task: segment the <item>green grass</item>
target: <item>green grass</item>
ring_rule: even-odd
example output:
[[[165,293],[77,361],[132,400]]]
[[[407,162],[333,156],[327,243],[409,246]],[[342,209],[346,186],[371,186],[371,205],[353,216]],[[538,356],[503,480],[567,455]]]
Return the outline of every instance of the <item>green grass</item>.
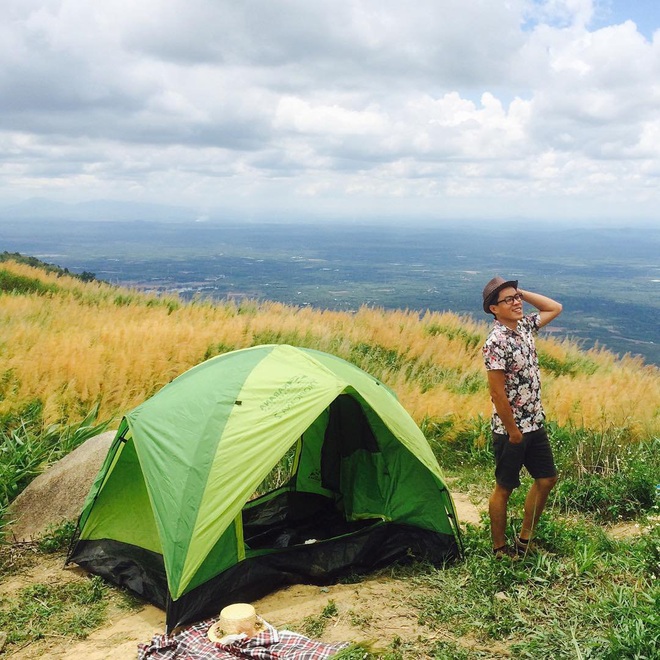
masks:
[[[657,486],[660,482],[660,437],[634,441],[627,430],[610,427],[601,432],[559,426],[551,422],[547,427],[559,475],[558,484],[551,494],[548,507],[566,514],[589,512],[597,522],[607,523],[622,520],[631,520],[658,510]],[[475,491],[487,490],[493,486],[493,459],[490,441],[489,421],[484,418],[475,419],[467,427],[455,430],[451,419],[436,420],[427,418],[420,425],[445,473],[457,478],[457,488]],[[522,503],[529,481],[512,494],[511,504],[513,508]]]
[[[590,430],[566,428],[550,425],[549,434],[554,448],[560,479],[552,497],[555,506],[567,512],[575,511],[592,513],[597,520],[604,522],[634,519],[642,513],[652,512],[657,503],[656,487],[660,480],[660,438],[652,438],[642,441],[633,441],[627,429],[608,428],[599,433]]]
[[[454,326],[432,323],[424,327],[426,334],[433,336],[442,335],[447,337],[452,341],[461,341],[467,349],[475,352],[483,342],[484,338],[482,335],[467,330],[461,326],[456,327]]]
[[[32,584],[21,589],[17,598],[10,601],[0,599],[0,629],[7,633],[7,644],[20,647],[23,643],[50,637],[67,637],[82,638],[101,624],[106,616],[108,588],[98,576],[84,581],[67,582],[62,584]]]
[[[145,604],[130,593],[108,585],[98,576],[83,577],[75,576],[66,581],[29,582],[29,571],[42,563],[46,553],[59,552],[57,559],[64,563],[64,554],[51,548],[44,551],[41,543],[24,544],[17,545],[15,550],[8,545],[0,546],[0,568],[9,569],[0,572],[14,576],[26,586],[0,598],[0,631],[6,634],[6,647],[4,651],[8,657],[26,646],[43,641],[50,643],[84,638],[104,623],[110,610],[132,612],[142,608]],[[13,560],[6,560],[11,554]]]
[[[390,371],[399,372],[406,362],[406,357],[396,350],[383,347],[377,344],[372,344],[361,342],[352,346],[350,353],[347,359],[360,368],[377,377],[381,376],[386,371]]]
[[[76,521],[65,521],[58,525],[48,527],[42,536],[37,542],[38,550],[45,554],[53,553],[67,550],[75,532],[76,528]]]
[[[600,528],[588,523],[581,523],[578,530],[565,523],[551,531],[540,529],[538,540],[542,547],[551,538],[551,550],[543,549],[517,562],[493,559],[487,530],[471,528],[465,536],[466,560],[442,571],[429,567],[409,577],[412,592],[411,601],[420,613],[420,620],[432,629],[449,630],[457,638],[475,638],[484,649],[496,642],[504,642],[514,658],[660,658],[660,586],[648,569],[649,544],[660,544],[660,530],[658,526],[646,536],[623,542],[605,542]],[[475,652],[464,657],[481,657]]]
[[[592,375],[598,370],[598,366],[595,362],[584,355],[579,355],[568,357],[564,360],[554,357],[543,351],[539,350],[538,354],[539,366],[543,369],[557,376],[569,375],[574,376],[580,374]]]
[[[34,293],[38,295],[45,295],[57,293],[59,289],[56,285],[43,283],[41,280],[18,275],[4,269],[0,269],[0,293],[16,295],[24,295]]]
[[[319,638],[323,633],[330,620],[337,616],[338,612],[336,604],[333,600],[329,600],[327,604],[323,609],[319,616],[309,616],[304,619],[303,624],[303,634],[311,638]]]

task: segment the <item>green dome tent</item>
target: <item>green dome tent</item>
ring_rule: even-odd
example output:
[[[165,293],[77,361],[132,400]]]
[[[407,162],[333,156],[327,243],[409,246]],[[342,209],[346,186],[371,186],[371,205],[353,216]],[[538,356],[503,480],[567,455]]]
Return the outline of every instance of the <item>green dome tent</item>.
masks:
[[[258,598],[284,584],[307,582],[322,584],[352,572],[364,572],[414,555],[438,563],[460,555],[460,538],[454,507],[437,462],[423,434],[389,388],[354,365],[326,353],[284,345],[267,345],[226,353],[191,368],[125,416],[82,510],[68,561],[126,587],[166,610],[167,630],[216,614],[226,604]],[[276,487],[271,486],[274,468],[287,473]]]

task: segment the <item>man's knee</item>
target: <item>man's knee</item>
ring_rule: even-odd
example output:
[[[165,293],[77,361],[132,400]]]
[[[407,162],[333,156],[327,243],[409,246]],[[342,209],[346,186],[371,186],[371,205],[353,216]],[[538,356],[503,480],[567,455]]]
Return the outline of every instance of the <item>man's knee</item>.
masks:
[[[549,493],[556,484],[558,480],[557,476],[552,477],[539,478],[535,480],[535,481],[539,489],[547,493]]]
[[[490,497],[490,502],[507,502],[513,490],[496,483],[493,491]]]

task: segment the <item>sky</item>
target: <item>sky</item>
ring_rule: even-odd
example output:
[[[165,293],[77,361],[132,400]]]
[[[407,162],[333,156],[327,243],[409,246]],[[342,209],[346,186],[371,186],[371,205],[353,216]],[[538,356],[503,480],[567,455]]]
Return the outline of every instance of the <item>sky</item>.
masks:
[[[190,208],[194,219],[296,219],[469,220],[525,219],[541,222],[656,223],[660,206],[660,5],[657,0],[350,0],[110,0],[3,0],[0,6],[0,206],[7,207],[35,199],[71,204],[108,201]]]

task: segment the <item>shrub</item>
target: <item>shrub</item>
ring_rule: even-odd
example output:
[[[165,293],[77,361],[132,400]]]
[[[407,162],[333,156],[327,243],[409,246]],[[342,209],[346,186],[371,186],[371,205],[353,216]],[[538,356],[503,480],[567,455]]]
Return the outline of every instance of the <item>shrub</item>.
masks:
[[[588,474],[578,479],[574,478],[560,480],[555,490],[555,504],[568,511],[592,512],[600,521],[613,521],[619,519],[634,519],[641,513],[649,511],[654,507],[657,475],[648,464],[637,463],[624,470],[608,475]]]
[[[31,278],[13,273],[7,270],[2,269],[0,272],[0,292],[23,295],[28,294],[35,293],[39,295],[53,294],[58,291],[58,287],[53,284],[47,284],[36,278]]]
[[[48,527],[45,533],[38,541],[38,548],[41,552],[48,553],[53,553],[67,549],[76,529],[76,521],[65,521],[58,525]]]
[[[558,468],[561,478],[554,492],[554,503],[565,510],[594,513],[600,520],[607,521],[636,518],[641,512],[651,511],[655,505],[656,487],[660,470],[660,439],[634,442],[626,429],[608,428],[601,432],[584,429],[562,429],[552,425],[551,432]]]

